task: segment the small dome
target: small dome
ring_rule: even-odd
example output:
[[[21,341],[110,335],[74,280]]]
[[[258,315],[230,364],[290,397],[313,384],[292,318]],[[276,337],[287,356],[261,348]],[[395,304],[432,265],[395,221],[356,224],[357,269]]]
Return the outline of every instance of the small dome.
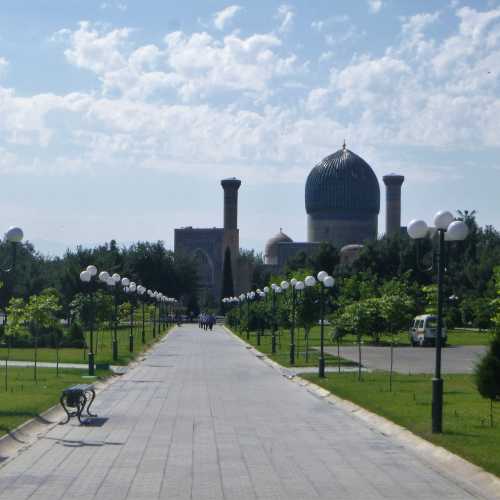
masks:
[[[365,160],[349,150],[344,145],[342,149],[325,158],[312,169],[306,181],[305,196],[306,213],[311,214],[321,212],[352,212],[372,214],[378,214],[380,209],[380,190],[377,178],[374,172]]]
[[[292,243],[293,241],[290,237],[283,232],[281,228],[278,234],[268,240],[265,249],[265,263],[271,265],[277,265],[278,261],[278,243]]]
[[[359,244],[349,244],[341,248],[340,253],[340,260],[341,264],[347,265],[351,265],[358,257],[360,253],[364,246]]]

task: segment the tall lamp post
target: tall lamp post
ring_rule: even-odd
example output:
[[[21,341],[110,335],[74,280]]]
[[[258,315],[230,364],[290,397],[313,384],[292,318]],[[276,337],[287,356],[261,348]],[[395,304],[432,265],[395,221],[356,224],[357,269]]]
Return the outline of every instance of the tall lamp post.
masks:
[[[254,300],[255,298],[255,292],[251,291],[246,294],[247,310],[247,340],[249,340],[250,334],[250,302]]]
[[[115,362],[118,358],[118,339],[117,335],[118,325],[119,320],[118,317],[118,294],[119,292],[118,287],[118,283],[121,283],[121,277],[118,273],[114,273],[109,281],[109,285],[114,287],[114,316],[112,348],[112,357]],[[111,281],[115,282],[112,286]]]
[[[316,279],[312,276],[306,276],[304,280],[305,287],[307,288],[311,288],[315,286],[316,284]],[[308,361],[309,351],[309,331],[305,331],[305,337],[306,361]]]
[[[238,328],[240,336],[242,333],[242,306],[246,298],[245,293],[244,295],[243,293],[239,295],[239,303],[238,301],[239,309],[239,328]]]
[[[93,347],[94,319],[95,312],[93,292],[90,284],[92,277],[97,276],[97,268],[93,265],[89,265],[85,270],[80,273],[80,280],[84,283],[89,283],[90,309],[90,319],[89,323],[90,331],[90,339],[88,357],[88,376],[95,376],[95,367]]]
[[[325,377],[325,369],[324,346],[324,327],[325,305],[325,298],[324,289],[333,287],[334,283],[333,277],[329,276],[326,271],[320,271],[317,276],[318,280],[321,284],[320,289],[321,289],[320,304],[320,322],[321,320],[320,329],[320,355],[318,367],[318,373],[319,377]]]
[[[434,224],[438,234],[437,271],[438,288],[437,293],[437,328],[435,344],[436,350],[434,377],[432,380],[432,433],[442,433],[443,401],[443,381],[441,377],[441,360],[442,338],[443,314],[443,288],[445,268],[445,241],[462,241],[468,236],[468,226],[462,221],[455,221],[453,215],[447,211],[438,211],[434,217]],[[409,224],[407,229],[409,236],[413,239],[420,240],[427,237],[430,231],[425,221],[421,220],[412,220]]]
[[[272,314],[273,318],[272,331],[272,337],[271,339],[272,343],[271,348],[272,354],[276,354],[277,350],[277,342],[276,338],[277,330],[277,320],[276,316],[277,296],[282,291],[281,287],[273,283],[271,286],[272,292]]]
[[[153,328],[152,335],[154,339],[156,336],[156,309],[154,309],[153,320]],[[151,302],[155,302],[154,303],[156,307],[156,302],[154,299],[154,294],[152,290],[148,288],[147,292],[146,292]],[[151,320],[151,316],[149,313],[149,320]]]
[[[159,337],[160,333],[160,323],[159,314],[157,318],[157,313],[159,313],[159,292],[154,290],[153,294],[154,304],[154,310],[156,325],[157,325],[156,332]]]
[[[10,227],[6,232],[4,236],[5,241],[10,244],[11,248],[11,267],[0,272],[4,273],[9,274],[9,289],[7,290],[6,303],[6,307],[8,306],[9,294],[12,293],[14,273],[15,271],[17,260],[17,254],[18,246],[22,241],[24,237],[24,234],[21,228],[17,227]],[[5,316],[4,323],[6,326],[7,318],[7,313],[5,309]]]
[[[128,292],[130,299],[131,310],[130,311],[130,323],[129,346],[129,351],[132,352],[134,351],[134,321],[135,299],[135,295],[137,292],[137,286],[135,282],[131,282],[128,288]]]
[[[292,311],[291,332],[290,355],[290,364],[293,365],[295,364],[296,351],[295,340],[296,316],[297,291],[303,290],[305,286],[303,281],[298,281],[294,278],[290,279],[290,284],[292,288]]]
[[[141,344],[144,345],[145,343],[145,315],[144,304],[144,300],[143,296],[146,291],[145,287],[141,285],[137,285],[137,293],[140,299],[141,303],[142,320],[141,337]]]

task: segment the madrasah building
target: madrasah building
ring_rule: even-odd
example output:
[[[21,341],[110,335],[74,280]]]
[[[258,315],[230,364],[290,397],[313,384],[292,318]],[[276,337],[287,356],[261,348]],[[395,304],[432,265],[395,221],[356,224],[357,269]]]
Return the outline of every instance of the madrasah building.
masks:
[[[282,270],[288,259],[302,252],[311,255],[317,252],[321,243],[326,242],[341,250],[341,257],[347,262],[357,254],[364,243],[378,237],[378,218],[380,210],[380,187],[376,174],[366,161],[348,149],[344,143],[343,147],[314,166],[307,178],[305,188],[305,208],[307,216],[307,242],[295,242],[280,229],[279,233],[267,241],[264,254],[265,267],[271,272],[276,273]],[[223,228],[200,228],[186,227],[175,229],[174,244],[175,255],[188,255],[197,262],[200,292],[204,303],[209,296],[217,303],[221,294],[224,257],[229,251],[230,256],[235,294],[250,289],[252,271],[247,263],[239,259],[238,193],[242,181],[235,178],[221,180],[224,196]],[[386,221],[385,234],[390,235],[401,233],[401,188],[405,178],[401,175],[389,174],[382,177],[386,188]]]

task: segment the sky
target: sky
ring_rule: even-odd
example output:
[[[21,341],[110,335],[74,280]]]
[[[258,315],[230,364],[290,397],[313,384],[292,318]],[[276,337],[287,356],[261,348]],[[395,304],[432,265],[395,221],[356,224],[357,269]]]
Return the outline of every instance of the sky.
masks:
[[[241,179],[239,211],[240,246],[262,251],[266,241],[281,228],[296,241],[306,241],[304,186],[308,173],[322,158],[340,149],[343,142],[372,166],[381,184],[380,234],[385,227],[383,174],[394,172],[404,174],[402,224],[419,217],[430,222],[439,209],[476,209],[479,224],[500,226],[500,0],[310,0],[282,2],[267,0],[224,2],[209,0],[85,0],[3,0],[0,21],[0,234],[14,224],[22,227],[27,238],[43,253],[58,254],[78,244],[91,245],[114,239],[122,243],[162,240],[172,249],[175,226],[218,227],[222,226],[222,178],[235,176]]]

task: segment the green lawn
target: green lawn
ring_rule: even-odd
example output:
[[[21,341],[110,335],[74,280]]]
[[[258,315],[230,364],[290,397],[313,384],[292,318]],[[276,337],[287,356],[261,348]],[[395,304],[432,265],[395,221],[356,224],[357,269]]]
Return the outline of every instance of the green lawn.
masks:
[[[464,345],[488,345],[493,338],[493,333],[489,331],[463,330],[452,330],[448,331],[448,344],[453,346]],[[394,341],[396,346],[410,346],[409,336],[407,331],[394,334]],[[317,326],[311,329],[310,338],[310,342],[315,345],[319,343],[320,331],[320,327]],[[353,335],[345,335],[341,341],[341,345],[351,345],[357,343],[357,338]],[[379,345],[390,345],[391,341],[391,335],[382,335]],[[325,326],[325,338],[331,346],[331,338],[332,326]],[[366,336],[361,339],[365,345],[375,345],[370,337]]]
[[[489,426],[489,412],[490,402],[480,397],[476,389],[471,375],[446,375],[445,380],[443,434],[438,435],[430,433],[431,419],[431,377],[427,375],[404,375],[394,374],[393,383],[393,392],[388,392],[388,373],[382,372],[363,373],[363,381],[359,382],[356,374],[347,373],[337,374],[328,374],[327,379],[319,379],[315,374],[303,376],[341,397],[350,400],[367,409],[383,416],[407,428],[416,434],[455,453],[493,473],[500,477],[500,403],[495,404],[494,428]]]
[[[129,353],[129,328],[125,327],[121,327],[117,332],[118,344],[118,360],[113,362],[111,348],[112,332],[110,329],[101,330],[94,335],[95,359],[96,364],[117,364],[126,365],[154,341],[152,334],[152,325],[146,325],[145,345],[143,346],[141,340],[142,336],[141,334],[142,328],[139,324],[134,330],[134,353]],[[61,348],[59,351],[59,362],[74,363],[86,363],[88,348]],[[10,350],[9,360],[16,361],[33,361],[34,357],[34,348],[14,348]],[[38,348],[38,361],[49,362],[56,362],[56,350],[51,348]],[[0,362],[6,359],[8,351],[7,347],[0,347]],[[86,332],[87,343],[90,344],[90,335]]]
[[[271,332],[266,330],[265,335],[261,337],[261,345],[257,346],[257,332],[251,332],[248,340],[245,332],[239,333],[235,328],[233,331],[243,339],[251,344],[257,349],[268,356],[275,361],[284,366],[291,367],[289,356],[290,350],[290,334],[289,330],[280,330],[277,336],[277,350],[276,354],[271,354],[272,342]],[[302,367],[309,366],[318,366],[318,362],[319,354],[317,349],[312,349],[313,346],[319,346],[319,334],[314,336],[310,335],[309,346],[309,350],[307,348],[303,330],[299,330],[296,336],[295,345],[296,343],[296,361],[294,366],[298,366]],[[337,366],[339,361],[337,357],[325,354],[326,363],[330,366]],[[339,363],[343,366],[355,366],[356,364],[350,361],[341,358]],[[329,342],[324,345],[331,345]]]
[[[0,395],[0,436],[14,429],[25,421],[38,415],[50,407],[58,403],[61,392],[64,388],[77,383],[88,383],[88,379],[81,379],[85,372],[79,369],[71,370],[61,370],[58,378],[54,369],[38,369],[38,383],[33,382],[33,370],[29,368],[9,368],[9,381],[8,392],[1,384]],[[109,371],[98,370],[97,374],[99,378],[109,375]],[[4,368],[0,368],[0,378],[3,382],[4,374]]]

